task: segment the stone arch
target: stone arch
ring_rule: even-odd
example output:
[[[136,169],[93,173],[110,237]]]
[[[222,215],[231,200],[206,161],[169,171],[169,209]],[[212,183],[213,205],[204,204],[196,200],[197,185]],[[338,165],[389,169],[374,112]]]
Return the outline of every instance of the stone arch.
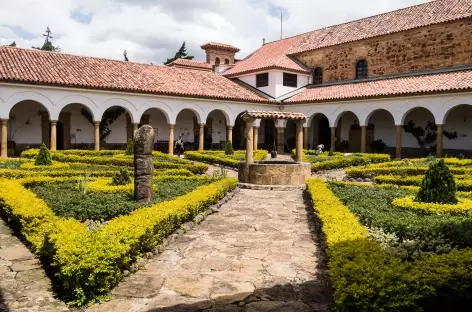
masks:
[[[395,123],[395,111],[391,110],[391,107],[382,103],[383,104],[374,104],[370,105],[360,114],[359,121],[361,126],[367,126],[370,118],[376,111],[383,110],[389,113],[392,117]]]
[[[233,120],[231,110],[227,105],[222,105],[214,106],[212,105],[209,109],[202,114],[202,120],[206,120],[211,113],[215,111],[220,111],[225,117],[227,126],[233,126],[234,124],[235,123],[231,121]]]
[[[47,111],[49,116],[52,116],[51,112],[54,110],[54,106],[51,100],[47,97],[42,94],[36,92],[26,91],[24,92],[20,92],[13,95],[5,101],[6,105],[5,109],[1,110],[0,114],[0,118],[8,119],[10,114],[11,109],[17,104],[24,101],[30,100],[38,103],[42,105]]]
[[[444,138],[443,142],[444,154],[458,156],[459,154],[463,154],[467,155],[470,151],[468,150],[472,143],[472,129],[471,125],[472,117],[472,104],[458,104],[454,105],[449,105],[448,109],[445,113],[441,123],[444,125],[443,130],[449,133],[455,133],[457,136],[453,139]]]
[[[86,103],[85,97],[75,96],[65,98],[59,102],[59,105],[55,107],[54,115],[51,118],[51,120],[57,120],[57,127],[56,131],[57,135],[57,149],[84,148],[90,148],[94,143],[94,123],[97,107],[93,102]],[[83,108],[89,115],[82,112]]]
[[[472,106],[472,100],[466,100],[462,98],[455,98],[443,104],[440,111],[442,113],[439,117],[438,120],[440,124],[445,124],[445,123],[450,112],[455,108],[463,105]]]
[[[331,143],[331,130],[328,115],[318,112],[310,116],[308,120],[307,125],[309,128],[309,135],[308,137],[309,145],[313,148],[323,143],[325,150],[329,150]]]
[[[203,109],[199,106],[194,104],[189,104],[186,103],[179,105],[175,111],[172,120],[171,118],[171,123],[174,124],[176,123],[177,117],[183,110],[187,109],[191,111],[195,114],[198,123],[201,124],[203,119],[202,117],[204,113]]]
[[[436,117],[434,113],[430,108],[425,105],[416,105],[412,107],[411,107],[406,110],[402,110],[400,114],[399,114],[401,117],[400,121],[398,125],[404,125],[406,117],[407,117],[410,112],[418,108],[422,108],[428,111],[433,117],[432,123],[433,122],[437,123],[436,122]],[[397,124],[397,120],[395,120],[396,125]]]
[[[63,98],[56,103],[53,110],[51,118],[53,120],[58,120],[59,116],[62,110],[67,106],[73,104],[80,104],[88,109],[92,116],[94,121],[96,120],[95,115],[99,114],[99,110],[98,106],[94,101],[89,98],[85,96],[79,95],[71,95]]]
[[[165,103],[160,101],[153,100],[145,103],[141,106],[137,112],[137,116],[139,116],[140,121],[142,117],[145,112],[150,109],[156,109],[163,113],[166,119],[168,125],[169,124],[170,124],[172,114],[172,110],[169,105]]]
[[[345,113],[352,113],[356,117],[360,125],[360,120],[359,116],[360,114],[355,112],[354,110],[348,109],[343,109],[339,111],[341,112],[334,112],[330,121],[330,126],[333,127],[337,127],[339,120]]]
[[[100,104],[96,114],[94,114],[95,121],[101,121],[101,119],[105,111],[113,107],[119,107],[124,108],[129,115],[132,123],[139,123],[140,117],[138,115],[136,107],[130,102],[126,100],[119,98],[113,98],[106,101],[102,104]]]

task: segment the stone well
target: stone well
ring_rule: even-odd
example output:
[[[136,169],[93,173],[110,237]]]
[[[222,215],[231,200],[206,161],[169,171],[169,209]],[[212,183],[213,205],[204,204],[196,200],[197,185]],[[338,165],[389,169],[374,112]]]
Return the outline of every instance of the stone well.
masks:
[[[239,162],[238,174],[239,182],[260,185],[301,185],[305,184],[307,178],[311,176],[311,163],[304,163],[285,161],[260,161],[248,164],[245,162]]]

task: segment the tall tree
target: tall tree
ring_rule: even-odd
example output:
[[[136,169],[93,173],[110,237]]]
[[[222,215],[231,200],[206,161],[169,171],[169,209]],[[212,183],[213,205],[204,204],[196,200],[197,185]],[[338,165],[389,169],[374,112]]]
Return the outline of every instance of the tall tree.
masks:
[[[129,60],[127,56],[127,52],[125,49],[123,54],[124,58],[124,61],[128,62]]]
[[[49,27],[47,27],[46,32],[46,33],[42,35],[45,37],[45,41],[42,47],[35,47],[33,46],[32,48],[40,50],[56,52],[60,52],[61,50],[61,48],[53,45],[50,39],[52,39],[52,33]]]
[[[187,55],[187,51],[185,41],[184,41],[182,45],[178,51],[173,58],[167,58],[167,61],[163,63],[166,65],[167,65],[174,61],[174,60],[179,59],[179,58],[192,60],[195,57]]]
[[[16,47],[16,41],[14,41],[8,46],[15,47]]]

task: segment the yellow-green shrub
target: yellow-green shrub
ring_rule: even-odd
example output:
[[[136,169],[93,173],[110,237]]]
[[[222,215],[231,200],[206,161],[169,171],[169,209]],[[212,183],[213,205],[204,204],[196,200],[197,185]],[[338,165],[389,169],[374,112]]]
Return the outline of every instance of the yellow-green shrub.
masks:
[[[327,187],[326,183],[319,179],[309,179],[307,182],[307,189],[313,202],[314,207],[322,222],[322,229],[326,236],[326,241],[328,246],[347,241],[361,239],[365,239],[367,232],[366,228],[359,223],[356,218]]]
[[[397,208],[408,209],[419,211],[428,214],[439,214],[443,213],[458,214],[470,214],[472,211],[472,200],[465,198],[458,198],[459,203],[455,204],[444,204],[426,203],[416,202],[414,196],[409,196],[401,198],[396,198],[392,200],[392,205]]]
[[[384,175],[380,175],[375,178],[375,182],[379,184],[392,184],[408,186],[420,186],[424,176],[402,176]],[[457,190],[462,191],[472,191],[472,180],[462,180],[468,176],[463,176],[459,175],[459,179],[456,179]]]
[[[357,222],[352,214],[320,180],[308,180],[307,185],[316,212],[322,223],[322,229],[326,239],[328,250],[329,272],[334,289],[334,298],[337,311],[441,311],[464,306],[472,299],[472,250],[453,251],[448,254],[429,257],[413,262],[404,262],[382,249],[377,242],[367,240],[365,236],[365,229]]]
[[[129,184],[125,185],[112,185],[110,179],[95,179],[87,182],[88,189],[95,192],[106,193],[134,192],[134,184],[133,182]]]
[[[428,169],[427,167],[420,167],[410,166],[396,167],[380,166],[383,164],[375,164],[377,165],[366,166],[368,167],[352,168],[346,169],[346,173],[349,177],[358,178],[371,178],[380,175],[390,175],[413,176],[424,175]],[[472,175],[472,168],[451,167],[450,170],[454,175]]]
[[[196,161],[208,163],[212,164],[216,164],[230,167],[237,168],[240,161],[244,161],[244,156],[241,160],[235,159],[233,157],[227,156],[221,151],[207,151],[201,152],[193,151],[189,151],[184,153],[186,159]],[[258,161],[259,160],[265,160],[267,156],[268,152],[264,150],[258,150],[254,152],[254,160]],[[238,153],[241,151],[237,151]]]

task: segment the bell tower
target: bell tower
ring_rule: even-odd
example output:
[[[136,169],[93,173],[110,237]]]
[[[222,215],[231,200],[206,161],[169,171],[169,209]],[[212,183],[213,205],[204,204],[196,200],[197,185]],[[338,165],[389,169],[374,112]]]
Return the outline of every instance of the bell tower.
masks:
[[[235,54],[240,50],[232,45],[214,42],[208,42],[200,47],[206,52],[206,62],[212,66],[229,65],[234,65],[235,61]]]

